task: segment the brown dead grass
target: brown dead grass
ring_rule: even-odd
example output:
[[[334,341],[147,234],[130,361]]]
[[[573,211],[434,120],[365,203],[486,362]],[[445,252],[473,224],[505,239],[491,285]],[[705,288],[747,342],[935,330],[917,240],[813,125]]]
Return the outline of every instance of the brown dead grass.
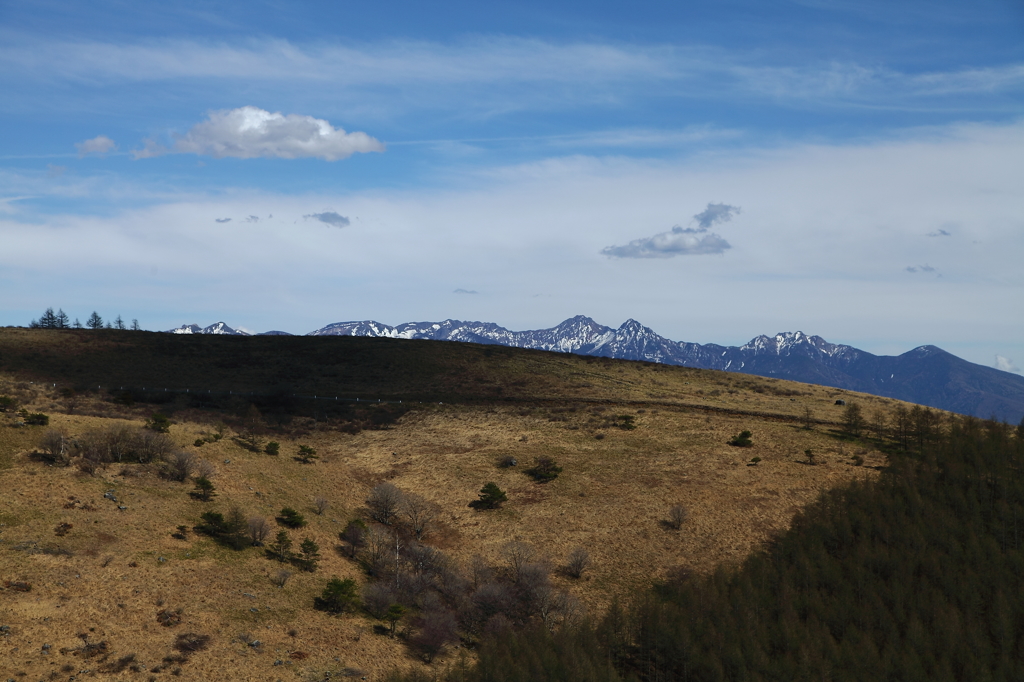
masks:
[[[140,465],[110,466],[94,477],[40,463],[27,455],[44,429],[0,427],[0,579],[32,583],[32,592],[0,590],[0,618],[11,630],[0,638],[0,670],[9,677],[24,672],[34,680],[69,663],[77,670],[99,667],[60,650],[81,647],[83,640],[108,642],[110,663],[134,653],[136,665],[181,669],[180,680],[275,679],[352,667],[369,671],[371,680],[388,668],[419,664],[395,641],[372,634],[374,622],[366,615],[330,617],[311,609],[312,599],[331,575],[364,580],[357,566],[334,551],[338,533],[359,511],[371,487],[384,480],[439,504],[444,513],[430,541],[466,565],[477,554],[497,563],[501,545],[515,538],[532,544],[557,567],[579,545],[589,551],[594,564],[581,581],[555,577],[596,613],[616,594],[629,593],[679,565],[704,573],[721,563],[737,562],[775,533],[822,490],[848,480],[874,475],[884,456],[868,450],[863,467],[852,465],[852,456],[866,447],[840,443],[822,426],[804,430],[798,420],[808,406],[818,420],[835,421],[841,414],[834,397],[856,398],[869,412],[895,405],[894,401],[768,379],[619,362],[586,377],[576,362],[578,395],[509,405],[420,405],[391,429],[348,435],[326,428],[296,439],[282,438],[279,458],[245,451],[228,438],[196,448],[192,444],[210,425],[188,422],[172,426],[171,437],[215,465],[217,496],[208,504],[189,498],[190,485],[165,481]],[[203,510],[234,507],[271,518],[284,506],[297,507],[311,523],[292,538],[312,537],[322,547],[323,561],[317,574],[296,573],[283,589],[270,583],[279,566],[254,549],[234,553],[190,532],[186,541],[171,538],[177,524],[194,525]],[[52,413],[53,424],[77,435],[110,419],[53,413],[58,404],[43,389],[27,387],[34,408]],[[182,663],[160,663],[173,655],[176,635],[186,632],[211,635],[209,646]],[[508,492],[509,501],[501,510],[478,512],[467,506],[487,480]],[[521,472],[538,456],[553,457],[565,470],[557,480],[541,486]],[[663,522],[672,504],[685,504],[690,518],[680,531],[669,530]],[[317,448],[321,461],[306,466],[293,458],[300,442]],[[181,610],[181,625],[164,628],[156,618],[161,609]],[[753,431],[753,448],[729,447],[728,440],[744,428]],[[637,429],[623,430],[611,424],[621,415],[633,415]],[[318,495],[330,500],[328,512],[318,517],[311,508]],[[496,463],[504,455],[516,456],[520,466],[501,470]],[[818,466],[804,464],[806,448],[816,452]],[[62,538],[52,531],[61,522],[72,526]],[[117,503],[103,497],[114,489]]]

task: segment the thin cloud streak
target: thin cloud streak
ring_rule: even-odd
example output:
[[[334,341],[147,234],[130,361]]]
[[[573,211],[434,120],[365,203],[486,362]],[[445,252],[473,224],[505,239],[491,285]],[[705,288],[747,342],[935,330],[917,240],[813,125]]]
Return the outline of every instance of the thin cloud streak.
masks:
[[[533,93],[518,89],[506,99],[485,100],[479,107],[553,107],[575,99],[615,101],[616,93],[641,92],[680,97],[704,97],[734,93],[753,94],[792,104],[820,102],[895,106],[917,100],[1019,93],[1024,87],[1024,63],[916,74],[878,66],[866,66],[853,61],[793,66],[784,64],[764,65],[760,55],[712,47],[642,46],[588,42],[563,43],[512,37],[483,38],[452,44],[394,39],[352,47],[333,44],[299,44],[279,39],[230,42],[166,40],[143,44],[78,41],[31,40],[8,34],[0,51],[0,68],[17,77],[78,84],[158,82],[204,79],[257,83],[317,83],[374,94],[385,88],[438,89],[430,105],[451,97],[449,86],[508,88],[513,85],[534,86]],[[516,106],[510,101],[526,96],[530,102]],[[544,85],[562,88],[557,98]]]

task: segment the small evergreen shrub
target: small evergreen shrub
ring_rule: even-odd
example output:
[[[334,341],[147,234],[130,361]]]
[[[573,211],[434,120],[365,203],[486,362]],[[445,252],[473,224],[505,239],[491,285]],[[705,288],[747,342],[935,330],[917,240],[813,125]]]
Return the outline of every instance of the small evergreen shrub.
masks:
[[[334,577],[328,582],[320,596],[314,598],[314,609],[336,614],[345,612],[354,609],[358,604],[357,587],[355,581],[351,579],[341,579]]]
[[[471,503],[472,507],[480,509],[494,509],[499,507],[503,502],[507,501],[507,494],[499,488],[495,482],[489,482],[480,489],[479,499]]]
[[[540,483],[546,483],[555,479],[563,470],[552,458],[546,457],[542,457],[537,459],[534,466],[525,470],[525,473],[531,476],[536,481]]]
[[[750,447],[754,444],[751,439],[752,432],[745,430],[729,441],[729,445],[737,447]]]
[[[290,528],[298,528],[306,525],[306,521],[301,513],[290,507],[286,507],[281,510],[280,515],[275,519],[280,523]]]

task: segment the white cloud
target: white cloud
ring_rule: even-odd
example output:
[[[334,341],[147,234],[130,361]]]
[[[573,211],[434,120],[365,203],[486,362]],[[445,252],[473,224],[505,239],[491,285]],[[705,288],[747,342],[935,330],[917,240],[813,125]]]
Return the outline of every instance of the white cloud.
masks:
[[[83,157],[89,154],[98,154],[102,155],[114,150],[118,147],[112,139],[104,135],[99,135],[97,137],[74,144],[78,151],[79,156]]]
[[[1002,371],[1016,373],[1020,373],[1021,371],[1014,363],[1012,359],[997,354],[995,357],[994,367]]]
[[[458,288],[453,291],[454,294],[469,295],[474,295],[479,293],[475,290],[467,290],[462,288]]]
[[[341,228],[350,225],[350,221],[348,217],[339,214],[333,211],[326,211],[324,212],[304,215],[303,219],[313,219],[335,227]]]
[[[386,148],[379,141],[363,132],[346,133],[343,129],[333,127],[328,121],[304,115],[274,113],[252,106],[245,106],[236,109],[211,112],[207,120],[198,124],[175,141],[172,149],[163,148],[148,140],[145,148],[133,152],[136,158],[146,158],[172,152],[212,156],[216,158],[318,158],[328,161],[344,159],[355,153],[382,152]]]
[[[713,225],[730,221],[732,217],[740,212],[740,208],[722,203],[708,203],[705,210],[692,217],[697,227],[688,227],[674,226],[670,231],[635,240],[624,246],[610,246],[602,249],[601,253],[610,257],[623,258],[668,258],[678,255],[696,255],[719,254],[733,247],[718,234],[707,232]]]
[[[623,246],[610,246],[600,250],[603,255],[619,258],[670,258],[677,255],[695,255],[720,254],[731,248],[730,244],[719,235],[698,229],[675,226],[670,231],[657,234],[651,237],[634,240]]]

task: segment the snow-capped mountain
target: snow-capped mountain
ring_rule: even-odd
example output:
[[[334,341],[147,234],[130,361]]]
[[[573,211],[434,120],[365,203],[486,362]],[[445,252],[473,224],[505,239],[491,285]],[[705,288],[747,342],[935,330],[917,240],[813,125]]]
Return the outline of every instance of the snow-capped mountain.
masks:
[[[197,324],[184,325],[171,330],[167,330],[167,333],[182,334],[205,334],[232,335],[251,336],[248,332],[233,329],[225,323],[221,321],[201,329]]]

